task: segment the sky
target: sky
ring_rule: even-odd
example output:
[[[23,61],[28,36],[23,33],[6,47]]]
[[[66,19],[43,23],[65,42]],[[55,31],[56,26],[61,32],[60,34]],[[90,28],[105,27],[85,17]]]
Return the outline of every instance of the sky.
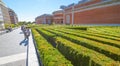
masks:
[[[7,6],[8,7],[14,10],[18,16],[19,21],[35,21],[35,19],[36,17],[41,15],[44,14],[53,14],[51,13],[57,10],[60,10],[60,6],[63,5],[68,5],[72,3],[76,3],[81,0],[3,0],[3,1]]]

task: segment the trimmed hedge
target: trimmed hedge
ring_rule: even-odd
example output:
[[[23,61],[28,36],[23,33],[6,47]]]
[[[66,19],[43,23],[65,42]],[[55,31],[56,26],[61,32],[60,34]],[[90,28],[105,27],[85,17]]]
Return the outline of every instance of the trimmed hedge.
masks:
[[[46,40],[34,29],[32,29],[32,32],[34,36],[35,40],[37,44],[37,49],[39,50],[41,61],[42,59],[42,64],[45,66],[73,66],[70,61],[69,61],[66,59],[65,58],[59,51],[50,45],[47,41],[48,40]]]
[[[80,30],[85,30],[86,31],[88,27],[70,27],[67,29],[71,29]]]
[[[119,62],[115,62],[115,61],[107,57],[103,54],[101,54],[97,52],[96,52],[84,47],[71,42],[63,38],[59,38],[59,36],[56,40],[56,44],[59,46],[57,46],[60,51],[66,55],[64,56],[68,56],[68,58],[72,60],[73,61],[74,61],[75,66],[116,66],[120,65]],[[69,53],[66,53],[67,52]]]
[[[58,35],[59,36],[60,36],[69,40],[83,46],[96,51],[102,53],[111,58],[117,61],[120,61],[120,52],[119,54],[120,50],[120,49],[112,46],[107,45],[94,41],[83,38],[72,35],[71,35],[67,33],[67,34],[60,32],[62,30],[58,31],[46,29],[43,30],[45,30]],[[68,32],[67,30],[66,32]]]
[[[110,36],[116,37],[120,38],[120,35],[115,34],[111,33],[108,33],[106,29],[105,31],[104,27],[102,30],[97,28],[89,28],[88,31],[89,32],[100,34]]]
[[[63,55],[65,55],[65,57],[69,59],[74,65],[75,66],[111,66],[119,64],[117,63],[113,60],[109,58],[104,55],[94,51],[86,48],[84,47],[71,42],[63,38],[61,38],[56,35],[49,32],[45,31],[41,29],[37,29],[41,34],[42,32],[42,36],[43,35],[47,38],[49,39],[50,38],[54,40],[54,43],[55,41],[57,45],[56,46]]]
[[[87,35],[99,37],[109,39],[113,40],[120,41],[120,38],[111,36],[106,35],[98,33],[85,31],[76,30],[66,29],[67,30],[72,31],[78,33],[82,33]]]
[[[113,46],[120,48],[120,42],[118,41],[113,40],[109,39],[107,39],[99,37],[88,35],[86,34],[88,33],[75,31],[71,30],[70,32],[70,30],[62,29],[63,30],[55,29],[62,32],[63,33],[65,33],[73,35],[84,38],[91,40],[92,40],[103,43],[103,44],[107,44]]]
[[[18,27],[20,25],[16,24],[5,24],[5,28],[11,27],[12,28]]]

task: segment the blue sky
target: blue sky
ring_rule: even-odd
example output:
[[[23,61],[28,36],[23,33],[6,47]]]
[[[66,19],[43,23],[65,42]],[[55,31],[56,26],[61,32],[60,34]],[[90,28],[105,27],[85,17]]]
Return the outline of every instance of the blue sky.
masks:
[[[36,17],[43,14],[47,13],[48,14],[52,14],[53,11],[59,10],[61,4],[62,5],[68,5],[72,3],[76,3],[81,0],[3,0],[4,3],[9,7],[14,10],[17,14],[18,15],[19,21],[34,21],[35,20],[35,16]]]

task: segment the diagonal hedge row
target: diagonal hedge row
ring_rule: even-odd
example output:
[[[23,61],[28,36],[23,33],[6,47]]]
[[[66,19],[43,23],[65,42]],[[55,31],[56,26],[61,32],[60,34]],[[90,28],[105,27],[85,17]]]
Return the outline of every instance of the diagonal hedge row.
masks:
[[[108,32],[120,33],[120,28],[119,27],[116,27],[112,28],[105,28],[103,29],[108,30]]]
[[[83,38],[72,35],[59,32],[61,31],[56,31],[45,29],[43,30],[45,30],[58,35],[59,36],[63,37],[71,41],[86,47],[88,48],[96,51],[102,53],[111,58],[117,61],[120,61],[120,52],[119,54],[120,49],[117,48],[112,46],[107,45],[94,41],[93,41]]]
[[[41,59],[44,66],[73,66],[70,61],[66,60],[64,56],[62,56],[60,52],[50,45],[35,29],[32,29],[32,32],[34,36],[35,40],[37,44],[37,49],[39,50],[40,56]]]
[[[64,33],[65,33],[77,36],[88,39],[92,40],[103,43],[103,44],[107,44],[113,46],[120,48],[120,42],[118,41],[116,41],[108,39],[98,37],[94,36],[86,35],[88,33],[85,33],[73,31],[62,29],[63,30],[55,29]]]
[[[81,66],[79,65],[83,66],[119,66],[120,65],[118,61],[118,63],[109,58],[104,55],[91,50],[79,45],[73,43],[65,39],[61,38],[57,38],[56,40],[56,44],[58,44],[57,48],[58,47],[60,50],[61,48],[61,51],[67,55],[69,56],[67,57],[71,57],[69,58],[75,61],[75,64],[79,63],[81,63],[76,66]],[[69,53],[66,53],[67,52]]]
[[[65,55],[65,57],[69,59],[74,65],[75,66],[112,66],[117,64],[119,63],[117,63],[113,60],[109,58],[104,55],[94,51],[86,48],[82,46],[78,45],[67,40],[56,35],[49,32],[45,31],[41,29],[37,29],[38,31],[48,39],[50,39],[50,38],[54,40],[54,41],[57,45],[56,46],[63,55]]]
[[[106,30],[103,29],[101,30],[94,28],[89,28],[88,31],[89,32],[101,34],[109,36],[117,37],[120,38],[120,35],[113,34],[111,33],[107,33]]]
[[[118,41],[120,41],[120,38],[111,36],[105,35],[98,33],[100,34],[97,33],[85,31],[75,30],[67,29],[65,30],[73,31],[79,33],[85,33],[83,34],[94,36],[103,38],[110,39]]]
[[[120,29],[113,27],[115,28],[111,27],[113,28],[108,27],[110,28],[106,27],[108,28],[97,28],[97,29],[107,33],[112,34],[119,35],[120,31]]]

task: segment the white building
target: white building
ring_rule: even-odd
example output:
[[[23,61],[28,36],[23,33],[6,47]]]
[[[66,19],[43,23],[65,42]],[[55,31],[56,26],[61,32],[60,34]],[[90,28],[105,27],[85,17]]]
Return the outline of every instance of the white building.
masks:
[[[8,7],[4,4],[6,3],[2,2],[2,0],[0,0],[0,30],[3,29],[4,29],[4,24],[11,24],[10,15],[9,14]]]
[[[1,8],[0,6],[0,30],[4,29],[4,21]]]

